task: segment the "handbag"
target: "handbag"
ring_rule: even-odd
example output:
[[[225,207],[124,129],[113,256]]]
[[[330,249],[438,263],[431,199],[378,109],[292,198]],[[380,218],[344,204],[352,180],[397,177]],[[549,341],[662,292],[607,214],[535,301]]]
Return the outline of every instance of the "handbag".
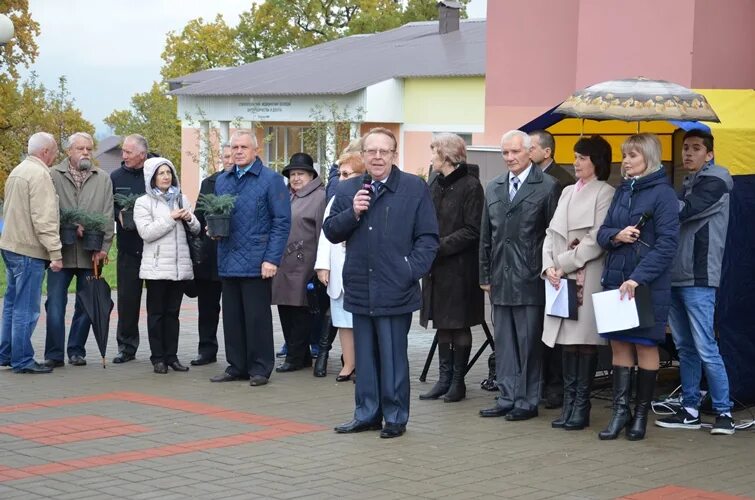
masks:
[[[201,237],[192,233],[188,224],[185,220],[182,220],[184,227],[192,264],[196,266],[202,263],[204,259],[203,250],[203,241]],[[179,192],[178,206],[182,209],[182,194]]]

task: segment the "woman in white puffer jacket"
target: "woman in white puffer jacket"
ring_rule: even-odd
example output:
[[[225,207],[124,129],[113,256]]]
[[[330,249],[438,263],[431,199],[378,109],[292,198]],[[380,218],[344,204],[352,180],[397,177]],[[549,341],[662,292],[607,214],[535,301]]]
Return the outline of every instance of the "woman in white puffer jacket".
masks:
[[[192,212],[188,199],[181,193],[175,168],[169,160],[157,157],[148,159],[143,166],[146,194],[137,199],[134,209],[134,219],[138,232],[144,243],[139,278],[146,280],[147,296],[148,334],[154,373],[166,374],[170,366],[175,371],[189,371],[188,367],[181,364],[177,357],[179,330],[179,313],[186,282],[193,279],[193,270],[186,232],[186,223],[193,234],[199,234],[200,224]]]

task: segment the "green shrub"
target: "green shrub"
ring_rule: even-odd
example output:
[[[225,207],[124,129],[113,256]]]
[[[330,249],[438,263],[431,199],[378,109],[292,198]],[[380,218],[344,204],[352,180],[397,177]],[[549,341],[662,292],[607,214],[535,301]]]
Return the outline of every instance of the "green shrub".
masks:
[[[69,225],[75,225],[80,223],[82,217],[85,213],[84,211],[78,208],[60,208],[60,226]]]
[[[203,194],[199,196],[196,209],[207,215],[230,215],[234,207],[236,199],[236,196],[228,194],[221,195],[207,194]]]
[[[142,195],[138,194],[132,194],[116,193],[114,196],[114,200],[115,204],[119,206],[121,210],[128,211],[132,211],[134,207],[136,200]]]
[[[79,222],[83,227],[85,231],[104,231],[106,225],[110,222],[107,216],[101,213],[88,212],[84,212],[80,218]]]

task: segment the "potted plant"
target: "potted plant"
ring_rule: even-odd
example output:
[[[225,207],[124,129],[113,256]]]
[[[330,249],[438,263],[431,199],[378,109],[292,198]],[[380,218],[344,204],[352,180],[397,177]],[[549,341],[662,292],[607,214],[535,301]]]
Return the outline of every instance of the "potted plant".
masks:
[[[204,213],[207,224],[207,232],[209,237],[228,237],[230,230],[231,213],[235,204],[236,196],[228,194],[223,195],[203,194],[199,198],[197,204],[197,210]]]
[[[71,245],[75,244],[77,236],[77,227],[83,213],[79,208],[60,208],[60,237],[62,245]]]
[[[84,212],[80,218],[79,222],[84,228],[82,243],[84,249],[90,251],[101,251],[104,239],[104,230],[108,222],[108,217],[101,213]]]
[[[116,193],[114,196],[114,203],[120,207],[121,223],[123,228],[127,230],[136,230],[136,226],[133,217],[133,211],[136,200],[142,195],[138,194],[132,194]]]

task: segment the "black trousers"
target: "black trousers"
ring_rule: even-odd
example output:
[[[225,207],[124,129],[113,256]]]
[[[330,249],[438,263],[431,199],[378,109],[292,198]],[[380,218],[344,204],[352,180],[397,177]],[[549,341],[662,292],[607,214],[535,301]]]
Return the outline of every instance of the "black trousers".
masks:
[[[146,280],[147,294],[147,313],[148,335],[151,352],[150,360],[153,364],[157,362],[162,361],[168,364],[177,361],[177,353],[179,337],[179,314],[186,282],[180,281],[156,280]]]
[[[311,314],[308,306],[298,306],[278,305],[278,309],[281,325],[287,348],[286,362],[299,366],[303,365],[310,356],[309,349],[311,328],[315,317]]]
[[[229,365],[225,372],[234,376],[251,376],[260,375],[269,378],[274,367],[274,348],[271,304],[272,300],[272,280],[259,278],[231,278],[222,280],[222,301],[224,334],[226,358]]]
[[[132,255],[125,253],[119,253],[117,259],[117,285],[118,289],[117,302],[118,321],[117,325],[116,336],[119,352],[135,355],[140,342],[139,323],[143,282],[139,277],[139,271],[141,263],[141,256]]]
[[[198,331],[199,337],[198,350],[198,354],[202,356],[211,358],[216,357],[218,349],[217,332],[221,308],[220,299],[221,301],[222,285],[221,281],[196,279],[195,280],[198,292]]]
[[[562,361],[563,347],[559,344],[555,344],[553,348],[543,345],[543,357],[544,381],[543,396],[547,397],[551,395],[562,395],[564,390],[563,384]]]

